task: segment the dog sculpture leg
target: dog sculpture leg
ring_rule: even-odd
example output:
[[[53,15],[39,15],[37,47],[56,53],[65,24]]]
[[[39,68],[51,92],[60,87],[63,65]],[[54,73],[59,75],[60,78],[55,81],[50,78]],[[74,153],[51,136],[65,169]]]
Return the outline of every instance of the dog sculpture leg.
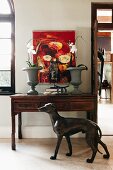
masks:
[[[66,156],[71,156],[72,154],[72,146],[71,141],[69,136],[65,136],[65,138],[66,138],[69,150],[69,153],[66,153]]]
[[[93,151],[92,156],[89,160],[89,158],[87,159],[87,163],[93,163],[94,160],[96,155],[97,151],[94,147],[92,150]]]
[[[92,140],[91,139],[87,141],[88,144],[91,148],[93,153],[92,154],[91,158],[89,158],[86,160],[88,163],[92,163],[94,161],[97,151],[97,149],[98,145],[96,143],[96,146],[93,142],[92,144]]]
[[[64,136],[58,135],[57,145],[56,146],[54,155],[50,157],[51,160],[55,160],[57,156],[60,145],[63,137]]]
[[[107,147],[100,139],[99,143],[102,147],[103,145],[103,147],[105,151],[107,153],[102,156],[104,157],[102,158],[109,159],[110,155],[108,151]]]

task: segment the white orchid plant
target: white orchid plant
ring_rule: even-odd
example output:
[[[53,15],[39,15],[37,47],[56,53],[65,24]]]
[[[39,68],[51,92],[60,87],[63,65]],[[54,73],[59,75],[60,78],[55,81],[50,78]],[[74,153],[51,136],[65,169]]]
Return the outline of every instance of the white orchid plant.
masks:
[[[69,44],[71,54],[72,53],[78,54],[77,53],[77,48],[76,43],[79,38],[83,40],[84,40],[82,36],[77,36],[76,40],[75,38],[75,43],[74,45],[71,41]]]
[[[75,53],[77,59],[77,50],[76,43],[78,38],[79,40],[79,38],[83,40],[84,41],[85,41],[82,36],[77,36],[77,38],[75,40],[75,44],[74,44],[71,42],[69,42],[70,51],[73,55]],[[84,67],[85,70],[88,70],[87,66],[83,65],[85,64],[80,64],[76,67]]]
[[[26,61],[29,67],[36,67],[36,64],[34,64],[33,59],[33,55],[37,54],[37,52],[40,44],[40,42],[37,46],[35,51],[35,47],[33,45],[33,41],[32,43],[33,39],[30,39],[27,44],[28,60]]]
[[[34,55],[38,52],[33,48],[35,47],[31,44],[32,40],[33,39],[30,39],[27,44],[28,60],[25,62],[27,63],[29,67],[36,67],[36,64],[33,63],[33,55]]]

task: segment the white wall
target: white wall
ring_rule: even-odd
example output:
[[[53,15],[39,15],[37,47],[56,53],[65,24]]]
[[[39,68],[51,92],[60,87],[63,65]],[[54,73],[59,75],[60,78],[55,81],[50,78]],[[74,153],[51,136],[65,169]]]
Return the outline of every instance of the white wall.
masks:
[[[59,1],[53,0],[42,0],[38,1],[34,0],[29,0],[29,4],[27,0],[22,1],[22,3],[18,0],[15,1],[16,15],[16,88],[17,92],[21,92],[20,91],[24,92],[26,89],[26,76],[24,72],[23,75],[21,83],[19,78],[18,80],[18,75],[22,74],[21,68],[25,66],[25,62],[27,57],[26,44],[28,41],[32,36],[32,31],[35,30],[75,30],[77,31],[77,35],[82,35],[85,40],[85,43],[81,40],[78,41],[78,57],[77,64],[82,63],[86,64],[89,69],[88,73],[84,72],[83,81],[86,79],[86,80],[82,85],[85,91],[90,91],[90,83],[86,86],[87,82],[90,82],[90,50],[90,34],[91,12],[91,3],[83,3],[85,2],[81,0],[74,1],[76,0],[67,1],[69,0],[57,0]]]
[[[79,39],[78,44],[78,55],[77,64],[83,63],[88,66],[88,71],[83,73],[82,78],[83,82],[80,88],[85,92],[90,92],[91,87],[90,86],[90,73],[91,67],[90,69],[91,55],[91,27],[90,29],[91,23],[91,0],[28,0],[14,0],[15,5],[16,25],[16,53],[15,52],[16,60],[16,92],[26,93],[29,87],[26,84],[26,74],[21,69],[26,66],[27,52],[26,48],[26,44],[31,37],[32,39],[32,31],[35,30],[76,30],[78,35],[82,35],[85,40],[85,43]],[[23,113],[23,136],[27,138],[28,137],[54,137],[55,135],[52,130],[50,120],[46,113],[33,113],[33,117],[31,114]],[[10,137],[11,132],[10,103],[10,96],[0,96],[0,104],[1,108],[0,117],[0,137]],[[63,115],[68,116],[75,116],[84,117],[86,116],[85,112],[81,112],[78,116],[77,111],[76,113],[71,112],[69,113],[62,113]],[[41,85],[43,86],[38,85],[37,90],[43,92],[47,85]],[[113,1],[105,0],[105,2],[112,2]],[[98,2],[96,1],[93,0],[93,2]],[[97,1],[103,2],[102,0]]]

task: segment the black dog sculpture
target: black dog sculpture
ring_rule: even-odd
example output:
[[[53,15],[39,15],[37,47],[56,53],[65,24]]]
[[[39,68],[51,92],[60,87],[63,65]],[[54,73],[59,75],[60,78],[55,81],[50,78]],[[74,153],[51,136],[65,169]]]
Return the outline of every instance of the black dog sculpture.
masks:
[[[55,151],[54,156],[51,156],[50,159],[55,160],[57,156],[58,151],[63,137],[64,135],[66,139],[68,144],[69,149],[69,153],[65,154],[68,156],[71,156],[72,154],[72,147],[70,139],[70,135],[77,134],[75,133],[81,132],[86,133],[86,140],[89,146],[91,147],[92,151],[92,155],[90,159],[87,159],[88,164],[89,163],[91,163],[94,161],[97,151],[100,152],[98,149],[98,144],[100,144],[104,149],[106,153],[106,154],[102,156],[107,159],[111,156],[110,155],[108,151],[107,146],[101,141],[101,137],[102,135],[101,131],[99,127],[95,122],[82,118],[65,118],[59,115],[55,106],[53,103],[50,103],[46,104],[42,107],[38,108],[39,111],[47,112],[49,114],[52,124],[54,132],[56,133],[58,138],[56,147]]]

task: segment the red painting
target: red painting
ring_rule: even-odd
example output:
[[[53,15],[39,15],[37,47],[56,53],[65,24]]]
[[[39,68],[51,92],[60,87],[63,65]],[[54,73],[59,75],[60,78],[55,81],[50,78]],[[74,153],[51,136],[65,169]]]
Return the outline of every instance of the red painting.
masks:
[[[36,54],[33,57],[34,64],[38,64],[38,65],[43,67],[42,71],[41,69],[38,76],[39,78],[39,83],[53,83],[57,82],[58,83],[66,83],[70,81],[70,77],[68,72],[67,69],[70,66],[76,66],[75,55],[75,54],[70,52],[70,48],[69,44],[71,43],[75,44],[75,31],[70,31],[72,30],[68,31],[33,31],[33,41],[34,49],[36,50]]]

